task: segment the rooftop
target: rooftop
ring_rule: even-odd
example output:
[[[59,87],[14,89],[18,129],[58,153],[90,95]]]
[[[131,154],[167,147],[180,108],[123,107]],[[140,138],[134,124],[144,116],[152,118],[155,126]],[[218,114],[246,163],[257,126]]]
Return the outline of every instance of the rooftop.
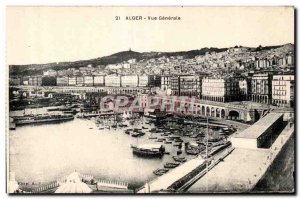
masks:
[[[243,138],[256,139],[263,133],[276,121],[284,114],[280,113],[269,113],[264,117],[259,120],[251,126],[240,133],[234,136],[234,137],[239,138]]]

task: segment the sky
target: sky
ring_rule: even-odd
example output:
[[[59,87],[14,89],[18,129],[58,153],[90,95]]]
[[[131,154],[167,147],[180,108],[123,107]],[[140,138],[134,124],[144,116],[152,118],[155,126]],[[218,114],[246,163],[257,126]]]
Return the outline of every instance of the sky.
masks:
[[[85,60],[105,56],[131,48],[133,51],[144,52],[156,51],[165,52],[184,51],[198,49],[205,47],[231,47],[237,45],[253,47],[271,45],[279,45],[287,43],[294,43],[294,7],[6,7],[6,54],[7,64],[38,64],[54,62]],[[178,16],[182,20],[156,20],[152,21],[146,20],[125,20],[126,16],[158,17],[163,16]],[[120,20],[115,20],[116,16],[120,16]]]

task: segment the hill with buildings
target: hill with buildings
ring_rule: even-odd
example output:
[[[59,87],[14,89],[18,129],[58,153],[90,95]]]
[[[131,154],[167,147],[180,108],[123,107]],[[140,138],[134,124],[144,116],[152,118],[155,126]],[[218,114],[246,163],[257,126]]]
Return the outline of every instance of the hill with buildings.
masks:
[[[182,56],[183,59],[188,59],[196,57],[194,56],[204,55],[207,53],[217,52],[222,52],[226,51],[231,48],[202,48],[202,49],[186,51],[170,52],[136,52],[131,50],[120,52],[107,56],[97,58],[88,60],[82,60],[70,62],[61,62],[41,64],[19,65],[9,65],[9,71],[10,75],[38,75],[44,73],[42,72],[49,69],[58,70],[65,70],[71,68],[77,69],[81,67],[84,67],[89,65],[93,67],[103,68],[104,69],[106,65],[120,63],[126,61],[130,59],[136,59],[137,61],[150,59],[162,57],[167,57]],[[295,46],[292,44],[287,44],[285,45],[269,46],[264,47],[260,46],[256,48],[243,47],[253,52],[258,51],[275,49],[284,47],[287,45],[291,46],[289,45]],[[242,46],[236,46],[232,48],[237,48]]]

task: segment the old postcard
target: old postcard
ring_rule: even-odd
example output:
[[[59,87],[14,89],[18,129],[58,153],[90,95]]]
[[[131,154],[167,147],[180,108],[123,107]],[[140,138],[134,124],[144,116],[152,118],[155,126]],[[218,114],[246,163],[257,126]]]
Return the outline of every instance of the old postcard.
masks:
[[[7,194],[167,194],[238,193],[295,193],[295,140],[294,136],[295,100],[295,78],[294,7],[6,7],[6,57],[8,74],[7,95]]]

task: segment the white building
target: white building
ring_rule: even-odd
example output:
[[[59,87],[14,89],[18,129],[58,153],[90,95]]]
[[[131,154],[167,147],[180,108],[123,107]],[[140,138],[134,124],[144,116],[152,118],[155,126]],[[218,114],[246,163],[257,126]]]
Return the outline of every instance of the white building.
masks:
[[[294,101],[294,75],[275,75],[273,76],[272,85],[272,103],[277,105],[278,106],[293,107]]]
[[[108,75],[106,76],[105,77],[105,86],[112,87],[121,87],[121,76],[117,75]]]
[[[79,86],[83,86],[84,81],[84,77],[82,76],[77,76],[76,79],[76,85]]]
[[[206,79],[202,79],[202,98],[206,100],[218,101],[222,102],[226,101],[227,92],[226,83],[226,79],[204,78]]]
[[[67,86],[68,84],[68,77],[67,76],[63,76],[61,77],[57,77],[57,86]]]
[[[121,86],[124,87],[137,87],[139,82],[137,81],[139,80],[137,75],[123,75],[125,76],[121,76]]]
[[[106,76],[102,75],[97,75],[95,76],[94,77],[94,86],[104,86],[105,82],[105,78],[104,77]]]
[[[140,87],[144,87],[148,86],[149,78],[148,80],[148,75],[140,75],[139,77],[139,81],[138,86]]]
[[[75,86],[76,84],[76,77],[69,77],[68,80],[68,85],[71,86]]]
[[[161,76],[161,90],[165,91],[171,88],[171,76]]]
[[[92,76],[84,76],[84,85],[89,86],[93,86],[94,84],[94,77]]]

